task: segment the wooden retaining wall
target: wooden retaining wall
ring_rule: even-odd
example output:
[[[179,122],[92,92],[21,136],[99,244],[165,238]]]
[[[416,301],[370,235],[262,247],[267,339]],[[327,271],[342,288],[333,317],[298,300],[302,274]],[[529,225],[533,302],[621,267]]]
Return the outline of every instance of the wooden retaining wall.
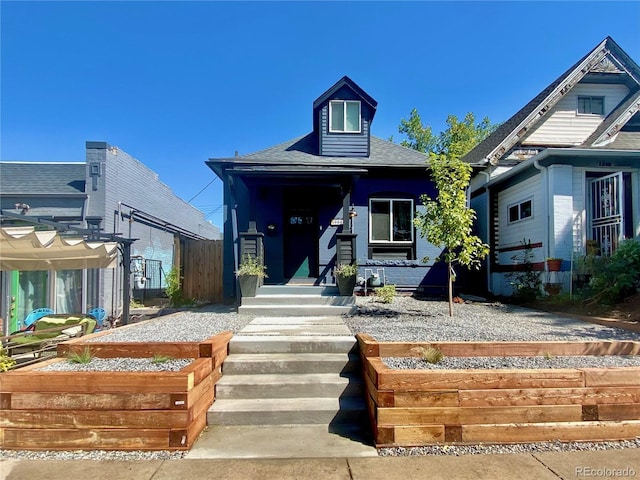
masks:
[[[551,441],[596,441],[633,439],[640,436],[640,367],[559,369],[434,370],[394,370],[384,364],[381,358],[420,356],[419,347],[436,346],[447,356],[487,356],[640,355],[640,342],[497,342],[378,343],[369,335],[359,334],[357,338],[362,358],[369,413],[376,446],[419,446],[436,444],[485,443],[509,443]]]
[[[96,357],[151,357],[155,354],[169,355],[175,358],[194,358],[193,362],[179,372],[69,372],[40,370],[44,365],[65,360],[58,358],[0,374],[0,449],[59,450],[77,449],[90,450],[188,450],[206,425],[206,414],[214,399],[214,386],[221,377],[221,365],[227,354],[231,332],[225,332],[199,343],[102,343],[86,342],[82,338],[58,345],[59,353],[89,348]]]

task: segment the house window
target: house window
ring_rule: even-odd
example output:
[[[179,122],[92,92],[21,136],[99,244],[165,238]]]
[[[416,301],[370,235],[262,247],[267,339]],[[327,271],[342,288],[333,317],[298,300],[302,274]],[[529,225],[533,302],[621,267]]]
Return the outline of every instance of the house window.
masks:
[[[413,242],[413,200],[391,199],[370,199],[370,242],[409,243]]]
[[[578,96],[578,114],[604,115],[604,97],[598,96]]]
[[[359,133],[360,131],[361,119],[361,105],[359,101],[352,101],[334,100],[330,102],[329,115],[330,132],[338,132]]]
[[[511,223],[523,220],[532,217],[532,198],[522,202],[508,207],[509,223]]]

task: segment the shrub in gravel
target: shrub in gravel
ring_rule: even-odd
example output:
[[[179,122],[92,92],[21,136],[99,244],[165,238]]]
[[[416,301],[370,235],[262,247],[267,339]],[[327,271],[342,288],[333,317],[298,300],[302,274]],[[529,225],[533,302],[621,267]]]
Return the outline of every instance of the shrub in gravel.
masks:
[[[380,302],[385,303],[392,303],[396,295],[396,286],[392,284],[388,284],[381,287],[376,287],[375,292],[376,296]]]
[[[81,364],[87,364],[91,362],[93,358],[93,354],[89,348],[86,348],[80,352],[73,351],[68,354],[67,359],[70,363]]]
[[[426,361],[431,364],[436,364],[441,362],[445,357],[442,351],[435,347],[431,346],[421,348],[421,352],[422,358]]]

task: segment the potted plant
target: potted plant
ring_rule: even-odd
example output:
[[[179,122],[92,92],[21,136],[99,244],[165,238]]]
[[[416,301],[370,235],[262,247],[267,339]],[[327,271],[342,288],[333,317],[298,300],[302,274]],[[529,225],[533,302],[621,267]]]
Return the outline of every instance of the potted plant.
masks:
[[[266,270],[261,258],[251,256],[247,254],[240,264],[238,270],[235,272],[238,279],[242,297],[255,297],[258,285],[260,281],[267,277],[265,270]]]
[[[358,270],[358,264],[338,264],[335,268],[334,273],[337,283],[340,296],[352,296],[355,287]]]
[[[561,270],[562,262],[563,262],[562,258],[548,258],[546,259],[548,271],[559,271]]]
[[[546,283],[544,284],[544,288],[546,292],[549,296],[557,296],[560,292],[562,288],[562,284],[560,283],[555,283],[551,282],[553,283]]]

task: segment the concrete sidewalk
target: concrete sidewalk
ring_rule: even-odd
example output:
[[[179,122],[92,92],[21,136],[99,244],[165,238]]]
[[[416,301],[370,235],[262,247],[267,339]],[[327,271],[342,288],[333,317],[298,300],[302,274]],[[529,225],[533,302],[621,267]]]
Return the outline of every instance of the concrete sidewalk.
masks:
[[[230,460],[200,459],[130,461],[52,460],[24,460],[0,459],[0,480],[67,480],[73,478],[101,480],[186,480],[267,479],[388,480],[392,479],[413,480],[477,480],[492,479],[548,480],[592,478],[603,479],[640,478],[640,455],[637,449],[579,452],[551,452],[528,454],[481,455],[354,458],[256,459],[236,459]]]

